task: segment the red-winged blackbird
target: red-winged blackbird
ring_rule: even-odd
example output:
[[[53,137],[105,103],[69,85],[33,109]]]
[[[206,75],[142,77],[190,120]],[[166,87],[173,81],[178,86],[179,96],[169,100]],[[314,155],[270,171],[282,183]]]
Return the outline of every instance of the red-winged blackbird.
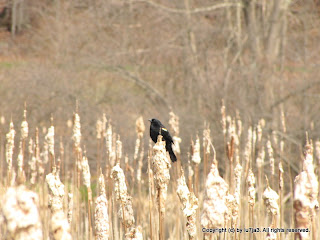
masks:
[[[163,139],[166,143],[166,149],[169,153],[172,162],[178,161],[172,149],[173,140],[169,132],[165,127],[159,120],[155,119],[149,119],[150,123],[151,121],[150,130],[150,136],[152,140],[156,143],[157,142],[157,138],[159,134],[160,133],[163,137]]]

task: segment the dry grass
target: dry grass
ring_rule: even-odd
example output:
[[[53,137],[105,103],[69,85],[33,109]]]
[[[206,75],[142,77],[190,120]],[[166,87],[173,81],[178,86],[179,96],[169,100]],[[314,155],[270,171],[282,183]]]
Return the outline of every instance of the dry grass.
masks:
[[[319,167],[319,143],[314,144],[317,151],[313,152],[313,142],[307,137],[306,145],[300,174],[295,177],[285,159],[286,141],[280,133],[271,135],[264,128],[265,124],[263,118],[254,126],[243,127],[238,113],[236,117],[226,116],[226,107],[222,106],[222,131],[225,138],[220,141],[226,148],[225,155],[217,156],[211,139],[209,126],[205,126],[201,142],[197,132],[195,144],[191,139],[191,152],[188,159],[181,158],[179,149],[178,154],[182,168],[178,169],[178,163],[171,164],[160,138],[153,148],[149,143],[149,153],[145,155],[143,139],[148,137],[142,116],[136,120],[137,139],[134,152],[130,153],[123,147],[119,136],[113,129],[111,121],[104,116],[96,124],[97,135],[96,150],[97,159],[88,159],[85,152],[86,136],[82,134],[80,116],[76,111],[74,115],[73,132],[69,134],[73,141],[73,146],[65,145],[60,139],[59,148],[54,130],[55,123],[51,118],[51,125],[43,138],[39,138],[38,128],[34,133],[28,131],[27,114],[25,110],[20,132],[10,122],[6,139],[1,148],[6,150],[0,156],[1,166],[6,166],[0,177],[0,196],[1,200],[0,225],[0,239],[85,239],[263,239],[294,239],[295,235],[287,230],[296,228],[309,229],[309,233],[297,233],[298,239],[317,239],[320,220],[317,210],[319,206],[319,187],[317,174]],[[179,118],[171,112],[173,133],[179,141]],[[223,178],[219,172],[220,168],[225,171]],[[189,169],[186,177],[183,169]],[[313,162],[313,154],[318,161]],[[282,132],[286,131],[284,122]],[[91,167],[100,171],[91,171]]]

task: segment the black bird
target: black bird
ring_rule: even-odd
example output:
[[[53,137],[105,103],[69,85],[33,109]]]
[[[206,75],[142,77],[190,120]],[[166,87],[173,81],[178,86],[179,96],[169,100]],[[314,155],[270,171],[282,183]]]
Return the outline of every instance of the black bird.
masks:
[[[172,162],[178,161],[172,149],[173,140],[169,132],[165,127],[159,120],[155,119],[149,119],[150,123],[151,121],[150,130],[150,136],[152,140],[156,143],[157,142],[157,138],[159,134],[160,133],[163,137],[163,139],[166,143],[166,151],[168,151]]]

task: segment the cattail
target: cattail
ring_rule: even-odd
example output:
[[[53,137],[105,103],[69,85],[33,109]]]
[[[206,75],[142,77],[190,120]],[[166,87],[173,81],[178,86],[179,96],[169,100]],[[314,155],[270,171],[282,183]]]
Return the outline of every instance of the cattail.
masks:
[[[141,115],[136,121],[136,130],[138,137],[138,138],[142,138],[145,131],[145,125],[143,119],[143,118]]]
[[[18,178],[18,184],[20,184],[24,183],[26,179],[24,178],[26,178],[25,173],[23,169],[24,157],[22,144],[22,140],[21,139],[19,146],[19,152],[17,161],[18,169],[17,180]]]
[[[193,190],[191,189],[193,189],[193,184],[192,180],[194,175],[194,171],[192,167],[192,165],[189,159],[190,154],[188,152],[188,183],[189,189]]]
[[[255,186],[255,181],[256,183],[255,177],[251,169],[250,167],[248,176],[247,180],[248,188],[248,193],[249,199],[248,201],[250,206],[253,207],[255,203],[255,193],[256,195]]]
[[[319,140],[315,142],[315,155],[318,162],[318,166],[320,167],[320,141]]]
[[[263,166],[265,158],[265,150],[264,146],[262,146],[258,153],[258,158],[257,156],[256,162],[258,169],[261,169]]]
[[[209,127],[208,127],[204,129],[203,132],[203,141],[204,153],[206,154],[210,154],[211,147],[210,149],[210,146],[211,138],[210,134],[211,136],[211,131]]]
[[[198,208],[198,200],[194,194],[193,192],[190,192],[188,187],[187,186],[183,170],[181,167],[181,175],[179,179],[178,177],[177,184],[177,193],[179,197],[182,207],[183,212],[187,219],[187,223],[186,225],[189,237],[189,239],[196,239],[196,235],[197,231],[196,226],[196,211]]]
[[[250,167],[248,174],[247,180],[248,190],[248,194],[249,212],[249,226],[255,227],[254,226],[254,214],[255,196],[256,193],[255,188],[255,177],[253,173],[251,168]],[[252,239],[251,236],[250,239]]]
[[[44,151],[46,153],[44,158],[41,158],[40,155],[41,155],[40,151],[39,136],[39,132],[38,128],[36,128],[35,137],[35,154],[36,161],[38,165],[38,172],[40,177],[42,177],[44,174],[44,169],[43,165],[47,163],[48,161],[48,152],[46,148]],[[36,177],[37,176],[34,176],[34,180]],[[46,145],[45,143],[44,148]],[[47,158],[47,159],[45,158],[46,156]],[[45,161],[46,159],[47,161]]]
[[[55,133],[54,131],[54,127],[52,124],[48,129],[47,135],[45,136],[45,140],[48,146],[48,150],[51,157],[53,157],[55,155],[54,152],[54,137]]]
[[[223,99],[222,101],[221,112],[222,119],[221,123],[222,121],[222,127],[224,136],[226,136],[227,129],[226,126],[226,111]]]
[[[35,184],[36,180],[37,172],[37,160],[35,156],[35,144],[32,138],[30,138],[28,148],[29,153],[30,157],[29,161],[28,162],[29,167],[30,171],[30,182],[31,184]]]
[[[251,156],[252,154],[252,142],[253,134],[252,127],[249,127],[248,130],[248,132],[246,144],[244,152],[244,158],[246,166],[245,171],[245,176],[247,176],[249,168]]]
[[[73,130],[73,134],[72,138],[74,142],[74,146],[76,150],[80,152],[81,132],[80,117],[77,112],[76,114],[75,112],[74,117]]]
[[[102,118],[102,128],[101,129],[102,133],[102,137],[106,137],[106,125],[108,121],[107,120],[106,115],[107,114],[103,113]]]
[[[171,111],[170,110],[169,116],[170,114],[169,124],[171,128],[173,131],[173,135],[179,135],[179,117],[176,115]]]
[[[228,194],[229,188],[228,184],[226,183],[224,179],[220,177],[217,166],[214,162],[211,166],[210,172],[207,177],[205,193],[204,201],[203,206],[203,211],[201,217],[201,223],[202,227],[207,228],[218,228],[224,226],[225,221],[225,217],[228,212],[228,208],[225,199]]]
[[[83,179],[83,183],[87,188],[88,189],[92,188],[91,187],[91,177],[90,170],[87,157],[86,156],[86,152],[84,152],[84,156],[82,157],[81,166]]]
[[[2,197],[0,205],[2,216],[0,214],[0,217],[4,219],[3,221],[7,228],[9,234],[8,239],[23,240],[43,239],[42,231],[41,222],[38,210],[38,195],[35,193],[26,189],[25,185],[21,185],[15,188],[10,187]]]
[[[115,162],[114,163],[116,155],[116,154],[113,149],[113,140],[112,127],[110,122],[109,120],[108,127],[108,128],[106,132],[106,147],[110,163],[110,166],[114,166]]]
[[[227,194],[225,197],[225,204],[227,207],[227,212],[225,212],[224,219],[225,217],[225,222],[229,221],[230,219],[232,220],[231,225],[231,227],[234,227],[236,224],[239,212],[239,209],[237,201],[234,195],[230,194]]]
[[[268,183],[268,179],[267,182],[267,187],[264,192],[262,196],[263,199],[267,209],[268,213],[272,215],[273,219],[279,215],[279,206],[278,202],[279,196],[275,191],[271,189]],[[273,225],[274,227],[275,223],[273,220]]]
[[[10,128],[9,131],[6,135],[7,142],[6,145],[6,159],[7,163],[8,181],[9,183],[12,179],[12,162],[14,146],[14,142],[15,132],[13,123],[11,120],[10,124]]]
[[[136,176],[137,177],[137,181],[139,182],[140,185],[142,179],[141,176],[143,164],[144,152],[144,147],[143,145],[140,153],[140,156],[138,160],[138,164]]]
[[[101,171],[101,169],[100,168],[99,185],[99,195],[97,198],[95,202],[96,207],[95,208],[95,225],[96,239],[99,240],[107,240],[109,237],[109,226],[108,205],[108,201],[106,197],[105,186],[104,176]]]
[[[169,171],[171,167],[170,161],[167,157],[165,146],[165,141],[162,141],[162,137],[159,133],[157,141],[153,148],[152,165],[154,176],[155,185],[157,192],[157,198],[159,214],[159,236],[160,240],[164,239],[164,232],[165,232],[163,223],[164,219],[165,209],[165,204],[167,197],[167,189],[170,178],[170,174]]]
[[[70,233],[70,226],[66,217],[65,216],[63,211],[61,210],[57,211],[52,214],[51,223],[51,230],[53,237],[54,240],[71,240],[72,238],[71,234]]]
[[[296,228],[308,228],[310,223],[310,218],[313,226],[313,232],[314,236],[317,236],[316,232],[317,230],[314,223],[315,209],[319,208],[319,203],[317,199],[318,195],[318,187],[319,185],[318,180],[314,172],[313,159],[313,148],[311,142],[310,144],[307,136],[307,142],[304,153],[305,155],[303,163],[303,170],[295,179],[294,193],[295,225]],[[309,239],[309,233],[305,232],[299,232],[301,233],[296,233],[300,239]]]
[[[116,157],[117,161],[121,161],[120,160],[122,157],[122,143],[120,139],[120,137],[118,134],[118,138],[116,142]]]
[[[0,118],[0,122],[3,126],[4,125],[6,121],[5,122],[5,118],[6,117],[2,116]]]
[[[236,117],[237,129],[237,133],[238,139],[240,139],[242,132],[242,121],[241,121],[239,112],[237,109],[236,113]]]
[[[96,137],[97,139],[101,139],[102,137],[103,132],[102,131],[102,124],[103,124],[101,120],[99,118],[96,123]]]
[[[240,204],[241,185],[242,167],[239,162],[239,156],[240,155],[236,154],[236,166],[234,170],[235,180],[235,191],[234,195],[238,205]]]
[[[67,219],[69,224],[71,224],[72,220],[73,210],[73,195],[72,193],[68,193],[68,206]]]
[[[281,109],[281,124],[283,133],[286,133],[286,126],[285,117],[283,109]]]
[[[170,178],[170,175],[169,170],[171,167],[170,161],[168,160],[165,148],[165,141],[162,141],[162,137],[163,136],[159,135],[156,143],[153,148],[153,153],[152,164],[155,182],[157,191],[159,195],[158,198],[160,208],[160,212],[164,213],[165,211],[165,203],[167,196],[167,186],[169,182]]]
[[[275,160],[273,156],[273,150],[270,139],[268,139],[267,144],[267,150],[270,163],[270,168],[272,176],[274,176],[275,172],[275,168],[274,163]]]
[[[84,152],[84,156],[82,157],[81,166],[83,179],[83,183],[86,187],[87,188],[88,200],[88,211],[89,229],[89,234],[91,237],[91,208],[92,200],[91,181],[91,177],[90,170],[87,157],[86,156],[86,152]]]
[[[279,162],[279,189],[280,189],[282,190],[284,186],[283,174],[284,172],[283,167],[281,162]]]
[[[64,186],[60,180],[59,175],[54,166],[53,171],[53,172],[46,175],[46,181],[48,185],[49,190],[49,194],[48,205],[51,210],[52,213],[63,211],[63,200],[65,192],[64,190]]]
[[[120,167],[120,163],[117,163],[112,169],[111,176],[114,180],[114,188],[116,199],[120,201],[121,206],[119,212],[119,216],[122,221],[123,224],[126,232],[128,231],[130,227],[132,227],[135,221],[133,213],[132,203],[132,199],[127,192],[127,187],[125,181],[125,176],[123,171]]]
[[[28,136],[28,131],[29,133],[28,126],[28,122],[26,120],[26,114],[27,112],[25,108],[24,113],[24,119],[21,124],[21,137],[22,139],[26,139]]]
[[[199,136],[197,136],[196,141],[194,145],[193,152],[191,160],[196,164],[200,164],[201,160],[200,153],[200,143]]]
[[[135,227],[137,228],[131,228],[129,232],[127,234],[126,232],[125,239],[128,240],[143,240],[142,227],[140,226]]]

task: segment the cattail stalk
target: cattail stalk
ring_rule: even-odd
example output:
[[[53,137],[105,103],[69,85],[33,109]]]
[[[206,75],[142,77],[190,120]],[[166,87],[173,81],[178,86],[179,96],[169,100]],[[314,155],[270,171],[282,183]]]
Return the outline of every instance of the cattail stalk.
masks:
[[[84,155],[81,162],[81,166],[83,179],[83,183],[85,186],[87,190],[88,198],[88,213],[89,231],[89,239],[91,239],[92,232],[91,215],[92,196],[91,185],[91,177],[90,170],[87,157],[86,156],[86,152],[84,152]]]
[[[269,138],[267,142],[267,149],[269,161],[271,174],[271,185],[274,186],[274,182],[275,168],[275,160],[273,154],[273,149],[271,144],[270,137]]]
[[[256,192],[255,187],[255,181],[256,183],[255,177],[250,167],[248,174],[247,180],[248,190],[248,194],[249,212],[249,226],[255,227],[254,226],[253,221],[254,211],[253,211],[255,203],[255,196]],[[249,237],[250,240],[252,239],[252,234],[250,234]]]
[[[23,167],[24,161],[23,146],[22,146],[23,144],[21,139],[19,146],[19,152],[17,162],[18,168],[17,179],[17,183],[19,184],[23,184],[25,182],[26,178],[25,173]]]
[[[314,240],[316,239],[317,234],[317,230],[315,226],[315,209],[319,208],[318,195],[319,183],[314,171],[313,160],[313,149],[312,142],[310,142],[307,134],[307,141],[304,152],[305,156],[303,162],[303,170],[295,179],[294,197],[295,221],[295,228],[307,228],[312,224],[312,235]],[[304,232],[296,233],[296,237],[303,240],[305,239],[309,239],[309,233]]]
[[[24,163],[25,155],[24,157],[25,152],[26,140],[28,136],[29,131],[28,124],[26,117],[27,112],[26,109],[26,105],[25,107],[24,114],[23,119],[24,119],[21,124],[21,146],[19,152],[18,161],[21,161],[18,172],[18,182],[22,183],[25,182],[25,178]]]
[[[7,170],[7,184],[10,185],[12,185],[11,184],[13,177],[12,178],[13,174],[12,163],[13,158],[14,142],[15,132],[13,123],[11,120],[10,124],[10,128],[9,131],[6,135],[7,142],[6,145],[6,152]]]
[[[57,172],[55,167],[53,167],[53,171],[47,175],[46,176],[46,180],[49,190],[49,192],[48,205],[52,213],[58,212],[59,211],[63,211],[63,201],[65,193],[64,188],[64,186],[60,179],[59,174],[59,172]]]
[[[211,137],[210,138],[211,132],[209,127],[208,125],[207,127],[205,123],[205,128],[203,131],[203,163],[204,161],[203,168],[203,178],[204,182],[203,186],[205,186],[206,179],[205,176],[207,176],[208,161],[210,153],[210,149]]]
[[[228,194],[229,189],[228,185],[224,179],[220,177],[217,165],[217,162],[214,155],[213,163],[211,167],[210,171],[207,177],[204,200],[203,205],[203,210],[201,216],[201,226],[208,229],[211,228],[218,228],[224,226],[226,221],[226,217],[229,211],[225,201]],[[204,239],[210,239],[210,234],[204,234]]]
[[[279,215],[279,206],[278,202],[279,196],[269,185],[269,182],[266,176],[267,187],[264,192],[262,196],[263,199],[266,206],[267,212],[271,215],[272,219],[271,224],[271,228],[273,228],[277,226],[277,219]]]
[[[69,224],[71,225],[72,221],[73,209],[73,195],[72,193],[68,193],[68,208],[67,219]]]
[[[200,140],[198,134],[196,140],[195,144],[194,145],[192,141],[192,145],[193,144],[192,148],[193,150],[192,157],[191,159],[194,164],[195,168],[195,179],[194,188],[196,196],[198,196],[199,188],[199,164],[201,163],[200,150]]]
[[[198,200],[196,196],[195,196],[193,192],[190,192],[187,186],[183,170],[181,167],[181,175],[179,179],[178,177],[177,184],[178,182],[177,193],[178,195],[181,203],[183,212],[187,219],[187,224],[186,224],[188,235],[190,240],[192,239],[196,239],[197,230],[196,225],[196,211],[198,208]]]
[[[104,176],[100,168],[99,185],[99,195],[95,202],[96,203],[95,214],[95,231],[96,239],[99,240],[107,240],[109,237],[109,231],[110,233],[109,226],[108,205],[108,201],[106,197],[105,186]]]
[[[283,214],[284,208],[282,203],[283,199],[283,194],[284,182],[283,175],[284,171],[283,169],[282,162],[280,159],[279,166],[279,175],[278,173],[279,179],[278,177],[279,183],[279,194],[280,210],[279,214],[280,222],[280,228],[284,227],[283,226],[283,222],[284,216]],[[280,240],[282,239],[282,236],[280,234]]]
[[[159,239],[161,240],[165,239],[164,233],[165,233],[164,225],[165,205],[166,200],[167,196],[167,189],[170,178],[169,170],[171,166],[170,161],[167,157],[165,146],[165,141],[162,141],[162,137],[163,136],[159,135],[156,143],[153,148],[152,164],[154,176],[155,185],[157,192],[156,192],[159,209],[158,207],[159,213]]]
[[[114,180],[114,190],[116,198],[120,203],[121,206],[118,214],[122,222],[122,223],[126,234],[135,222],[132,205],[132,197],[128,194],[125,180],[125,176],[123,171],[120,167],[120,163],[118,163],[112,168],[111,175],[111,176]]]
[[[54,144],[55,143],[54,138],[55,133],[54,131],[53,120],[51,117],[51,125],[48,129],[47,135],[45,136],[45,140],[48,146],[49,157],[50,161],[50,171],[52,171],[52,170],[55,165],[55,161]]]

